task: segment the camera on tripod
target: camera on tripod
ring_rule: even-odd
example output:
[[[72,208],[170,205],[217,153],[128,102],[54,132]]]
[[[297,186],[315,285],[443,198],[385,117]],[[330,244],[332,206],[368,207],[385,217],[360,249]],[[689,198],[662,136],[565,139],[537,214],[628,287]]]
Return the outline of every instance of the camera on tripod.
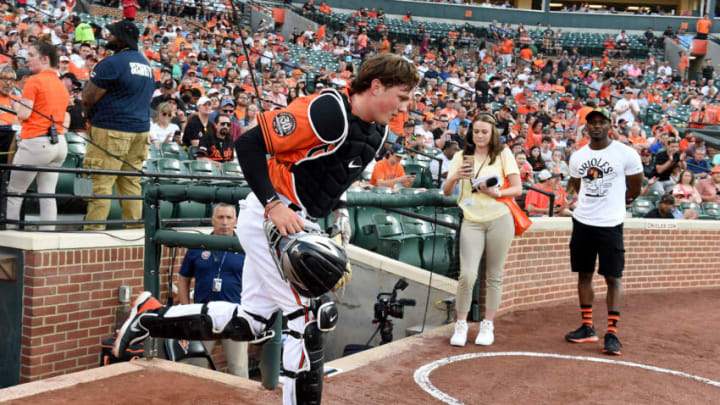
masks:
[[[413,299],[397,299],[397,292],[402,291],[409,285],[405,279],[401,278],[396,283],[392,292],[382,292],[377,295],[377,301],[374,306],[374,318],[373,322],[377,322],[382,320],[386,320],[388,316],[394,317],[400,319],[404,318],[404,306],[415,306],[417,302]]]
[[[392,292],[382,292],[377,295],[376,302],[374,306],[374,318],[372,322],[378,324],[378,329],[376,333],[379,331],[381,336],[381,344],[390,343],[393,339],[393,324],[387,317],[392,317],[402,319],[404,315],[404,306],[415,306],[417,302],[413,299],[397,299],[397,293],[407,288],[408,284],[406,280],[402,278],[396,282]]]

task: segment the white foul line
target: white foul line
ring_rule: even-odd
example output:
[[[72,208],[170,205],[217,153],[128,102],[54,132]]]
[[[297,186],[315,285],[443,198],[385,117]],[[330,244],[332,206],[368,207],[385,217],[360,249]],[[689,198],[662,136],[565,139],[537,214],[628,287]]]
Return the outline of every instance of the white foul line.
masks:
[[[438,389],[430,382],[429,375],[438,368],[459,361],[483,357],[516,356],[567,359],[626,366],[673,375],[690,379],[720,388],[720,382],[679,371],[662,368],[638,363],[600,358],[581,356],[575,356],[549,353],[527,352],[491,352],[487,353],[470,353],[444,358],[422,366],[417,369],[414,374],[414,380],[422,389],[437,399],[451,405],[462,405],[464,403],[446,394]]]

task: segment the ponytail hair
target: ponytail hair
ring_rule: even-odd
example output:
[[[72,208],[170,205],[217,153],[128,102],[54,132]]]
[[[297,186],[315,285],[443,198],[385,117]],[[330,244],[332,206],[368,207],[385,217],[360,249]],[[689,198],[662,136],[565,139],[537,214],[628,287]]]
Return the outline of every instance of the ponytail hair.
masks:
[[[56,47],[51,43],[50,34],[46,34],[32,44],[38,52],[40,56],[49,58],[50,66],[53,68],[57,68],[59,64],[59,58]]]

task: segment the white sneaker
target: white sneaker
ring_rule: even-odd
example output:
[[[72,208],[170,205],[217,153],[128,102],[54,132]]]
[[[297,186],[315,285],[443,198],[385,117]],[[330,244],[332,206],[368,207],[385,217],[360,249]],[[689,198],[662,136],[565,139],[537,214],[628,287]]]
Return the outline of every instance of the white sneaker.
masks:
[[[494,325],[492,321],[484,320],[480,323],[479,331],[475,343],[477,345],[482,345],[486,346],[491,345],[494,341]]]
[[[465,346],[467,338],[468,326],[466,321],[457,320],[455,324],[455,328],[454,333],[450,341],[451,345],[456,346]]]

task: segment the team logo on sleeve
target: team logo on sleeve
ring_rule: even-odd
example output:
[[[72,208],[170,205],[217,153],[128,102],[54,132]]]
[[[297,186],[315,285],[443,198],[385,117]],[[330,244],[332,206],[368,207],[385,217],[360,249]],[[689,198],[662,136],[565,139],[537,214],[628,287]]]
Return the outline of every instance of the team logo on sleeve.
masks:
[[[281,112],[274,117],[272,124],[274,131],[281,137],[287,136],[291,134],[295,131],[296,127],[296,120],[294,116],[290,113],[286,112]]]

